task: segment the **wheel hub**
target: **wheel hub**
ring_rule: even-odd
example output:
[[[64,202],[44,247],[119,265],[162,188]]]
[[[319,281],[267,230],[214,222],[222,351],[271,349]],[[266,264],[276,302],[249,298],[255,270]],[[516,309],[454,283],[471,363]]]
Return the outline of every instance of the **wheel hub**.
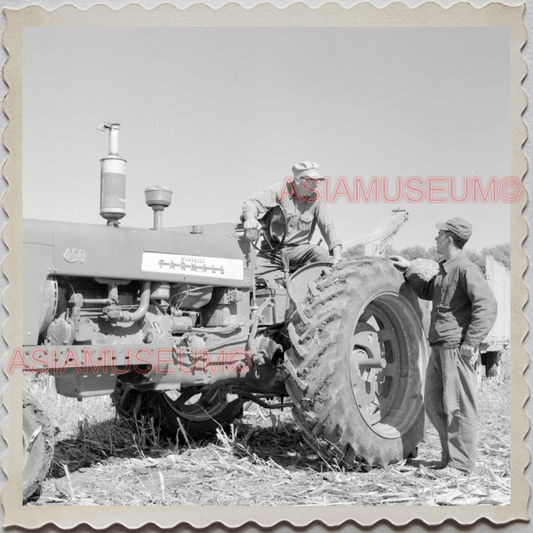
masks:
[[[378,394],[379,378],[380,373],[387,366],[387,361],[382,357],[378,333],[371,325],[364,323],[359,323],[352,340],[353,347],[351,359],[351,366],[352,384],[358,405],[367,405],[376,401],[376,395]]]
[[[409,366],[403,363],[401,354],[405,347],[404,342],[400,340],[404,334],[398,326],[396,315],[397,299],[387,296],[380,296],[367,305],[360,316],[352,337],[352,351],[350,355],[350,375],[353,393],[360,412],[369,426],[384,436],[393,436],[397,434],[398,422],[389,423],[397,410],[398,394],[403,390]]]

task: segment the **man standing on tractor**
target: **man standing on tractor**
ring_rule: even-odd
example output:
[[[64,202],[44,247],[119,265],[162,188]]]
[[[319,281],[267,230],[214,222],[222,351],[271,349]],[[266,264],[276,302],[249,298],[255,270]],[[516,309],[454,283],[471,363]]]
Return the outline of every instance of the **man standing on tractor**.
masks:
[[[342,247],[333,218],[327,204],[322,201],[318,187],[324,179],[318,172],[319,165],[309,161],[297,163],[292,167],[293,178],[273,185],[257,193],[243,205],[242,218],[245,232],[261,230],[265,226],[267,234],[257,255],[256,274],[261,275],[274,270],[283,270],[285,259],[291,271],[308,263],[332,260],[334,265],[340,260]],[[328,247],[328,251],[321,246],[309,244],[317,224]]]
[[[404,277],[413,288],[418,297],[433,302],[429,338],[432,349],[427,368],[424,401],[427,415],[439,434],[442,447],[442,461],[435,467],[443,470],[441,474],[456,476],[472,472],[476,465],[476,454],[478,419],[476,400],[477,384],[475,365],[479,354],[478,347],[493,326],[497,313],[497,302],[480,269],[467,258],[462,248],[472,235],[472,226],[463,218],[457,217],[436,225],[439,232],[436,238],[437,252],[445,258],[439,263],[439,272],[429,280],[424,279],[420,271],[404,258],[395,255],[390,258],[396,268],[404,273]]]

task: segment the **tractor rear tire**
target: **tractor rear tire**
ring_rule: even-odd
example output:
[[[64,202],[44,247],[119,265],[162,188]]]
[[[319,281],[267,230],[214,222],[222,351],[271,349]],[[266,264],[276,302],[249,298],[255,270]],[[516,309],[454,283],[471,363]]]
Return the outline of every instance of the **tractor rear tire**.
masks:
[[[241,398],[228,402],[222,389],[216,389],[192,396],[186,389],[181,395],[158,391],[142,391],[134,389],[117,380],[117,385],[111,397],[119,415],[128,418],[148,422],[153,419],[154,427],[160,439],[176,440],[182,428],[192,440],[198,440],[215,435],[217,428],[224,430],[243,412],[243,402]]]
[[[23,504],[27,501],[35,494],[39,492],[42,483],[50,467],[53,454],[53,430],[49,419],[39,402],[30,394],[24,390],[23,395],[23,466]]]
[[[293,345],[285,361],[289,375],[286,386],[295,404],[293,414],[308,443],[326,459],[336,461],[343,466],[350,466],[356,461],[370,465],[387,465],[415,455],[417,446],[424,436],[425,419],[423,401],[424,382],[429,350],[425,337],[416,296],[389,261],[381,259],[364,259],[339,264],[329,272],[325,271],[315,280],[307,284],[307,290],[293,286],[293,293],[301,294],[300,301],[291,301],[288,330]],[[298,285],[298,272],[292,282]]]

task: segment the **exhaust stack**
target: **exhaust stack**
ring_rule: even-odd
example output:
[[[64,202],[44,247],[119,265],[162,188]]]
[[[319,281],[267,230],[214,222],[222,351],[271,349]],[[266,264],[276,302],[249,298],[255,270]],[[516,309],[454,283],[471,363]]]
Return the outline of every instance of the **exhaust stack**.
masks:
[[[108,156],[101,159],[101,178],[100,201],[100,215],[107,220],[107,225],[118,226],[121,220],[126,214],[125,207],[126,183],[125,167],[127,161],[118,155],[118,137],[120,124],[114,123],[103,123],[98,128],[99,131],[109,131],[108,152]]]

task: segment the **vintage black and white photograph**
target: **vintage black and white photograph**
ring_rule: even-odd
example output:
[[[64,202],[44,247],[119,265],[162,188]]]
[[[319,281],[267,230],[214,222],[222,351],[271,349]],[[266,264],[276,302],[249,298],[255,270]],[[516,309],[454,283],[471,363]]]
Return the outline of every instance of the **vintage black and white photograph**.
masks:
[[[389,27],[289,25],[127,27],[41,24],[24,26],[22,34],[22,319],[19,345],[12,347],[5,373],[22,375],[22,507],[32,513],[91,507],[214,507],[383,508],[434,508],[436,513],[474,508],[478,516],[512,505],[511,396],[521,344],[510,333],[518,302],[511,295],[512,270],[523,263],[514,256],[512,212],[526,195],[512,158],[512,44],[509,28],[485,25]]]

